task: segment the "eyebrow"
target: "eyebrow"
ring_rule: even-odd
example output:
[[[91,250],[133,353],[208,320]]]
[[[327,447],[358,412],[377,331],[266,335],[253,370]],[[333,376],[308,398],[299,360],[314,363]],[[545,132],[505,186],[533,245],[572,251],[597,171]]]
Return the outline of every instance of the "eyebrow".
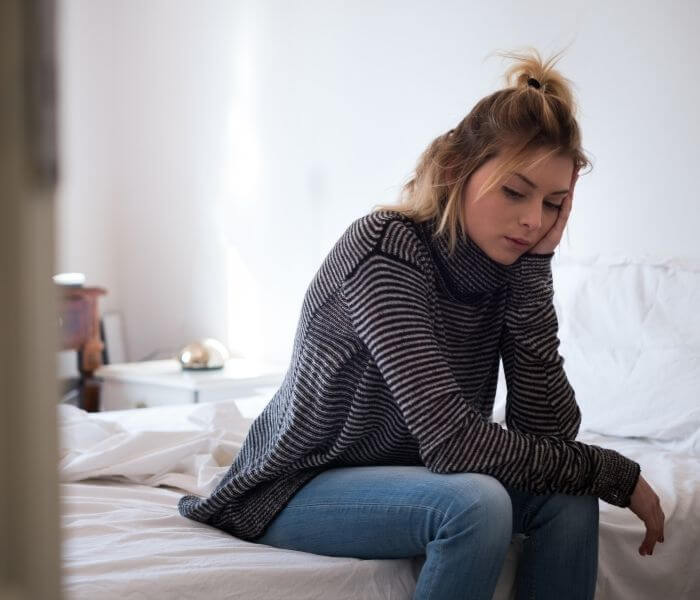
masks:
[[[515,172],[511,174],[513,174],[519,177],[526,183],[532,187],[532,188],[537,189],[537,187],[530,179],[519,173]],[[561,190],[553,192],[549,195],[564,194],[569,192],[569,190],[567,189],[563,190]]]

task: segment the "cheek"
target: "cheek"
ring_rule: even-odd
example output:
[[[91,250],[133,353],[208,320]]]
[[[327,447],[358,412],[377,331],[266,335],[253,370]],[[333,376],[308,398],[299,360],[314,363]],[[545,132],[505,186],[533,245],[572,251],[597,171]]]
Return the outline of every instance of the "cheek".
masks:
[[[485,224],[490,223],[497,223],[505,221],[510,218],[510,214],[509,207],[501,201],[499,197],[485,196],[482,200],[471,207],[472,212],[475,219]]]

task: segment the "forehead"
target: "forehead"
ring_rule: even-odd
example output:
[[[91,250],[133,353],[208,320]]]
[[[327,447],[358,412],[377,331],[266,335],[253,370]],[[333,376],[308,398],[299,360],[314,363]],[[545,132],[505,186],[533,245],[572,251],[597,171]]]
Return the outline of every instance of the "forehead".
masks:
[[[524,156],[528,163],[534,163],[531,165],[525,165],[522,167],[525,171],[536,172],[559,170],[568,170],[573,169],[573,161],[572,157],[559,153],[552,153],[548,151],[540,151]]]
[[[573,171],[573,162],[572,158],[558,153],[547,156],[545,150],[525,156],[527,164],[520,167],[511,169],[504,173],[504,177],[525,183],[524,179],[515,174],[517,173],[533,183],[539,188],[547,191],[563,189],[568,187]]]
[[[548,150],[537,150],[523,156],[527,165],[514,166],[503,171],[504,167],[510,158],[504,154],[498,154],[490,158],[473,173],[465,189],[465,193],[476,200],[488,192],[495,190],[497,186],[507,182],[511,185],[518,184],[518,188],[522,191],[527,191],[534,189],[514,173],[519,173],[524,176],[536,186],[538,190],[547,195],[560,190],[568,190],[573,172],[573,158],[559,153],[552,153],[547,157]]]

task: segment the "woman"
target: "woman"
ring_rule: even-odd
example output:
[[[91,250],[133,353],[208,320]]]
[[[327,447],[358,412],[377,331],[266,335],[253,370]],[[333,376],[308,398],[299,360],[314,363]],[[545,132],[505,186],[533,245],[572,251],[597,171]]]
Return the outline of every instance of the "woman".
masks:
[[[589,164],[582,152],[572,96],[565,79],[536,53],[531,55],[506,54],[517,61],[507,72],[508,87],[482,99],[455,128],[438,137],[425,151],[399,205],[383,206],[352,223],[333,247],[310,284],[303,303],[290,367],[280,389],[253,424],[232,466],[209,498],[182,497],[180,513],[250,541],[325,555],[376,558],[426,557],[416,585],[415,599],[491,598],[514,532],[526,535],[517,575],[518,598],[594,598],[598,550],[598,499],[633,510],[648,526],[639,554],[651,553],[656,541],[663,541],[664,516],[655,493],[640,475],[640,466],[615,451],[576,441],[581,415],[558,352],[557,319],[553,304],[551,261],[568,219],[579,169]],[[500,359],[503,363],[508,387],[505,429],[491,420]]]

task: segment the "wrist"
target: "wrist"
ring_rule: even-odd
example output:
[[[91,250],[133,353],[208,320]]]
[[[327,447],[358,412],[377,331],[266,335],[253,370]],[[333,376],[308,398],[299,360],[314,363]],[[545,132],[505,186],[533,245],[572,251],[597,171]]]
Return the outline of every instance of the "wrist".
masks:
[[[537,254],[525,253],[514,263],[512,264],[508,274],[508,280],[516,302],[523,301],[528,303],[542,295],[549,296],[553,295],[552,274],[552,259],[555,253],[545,254]]]

